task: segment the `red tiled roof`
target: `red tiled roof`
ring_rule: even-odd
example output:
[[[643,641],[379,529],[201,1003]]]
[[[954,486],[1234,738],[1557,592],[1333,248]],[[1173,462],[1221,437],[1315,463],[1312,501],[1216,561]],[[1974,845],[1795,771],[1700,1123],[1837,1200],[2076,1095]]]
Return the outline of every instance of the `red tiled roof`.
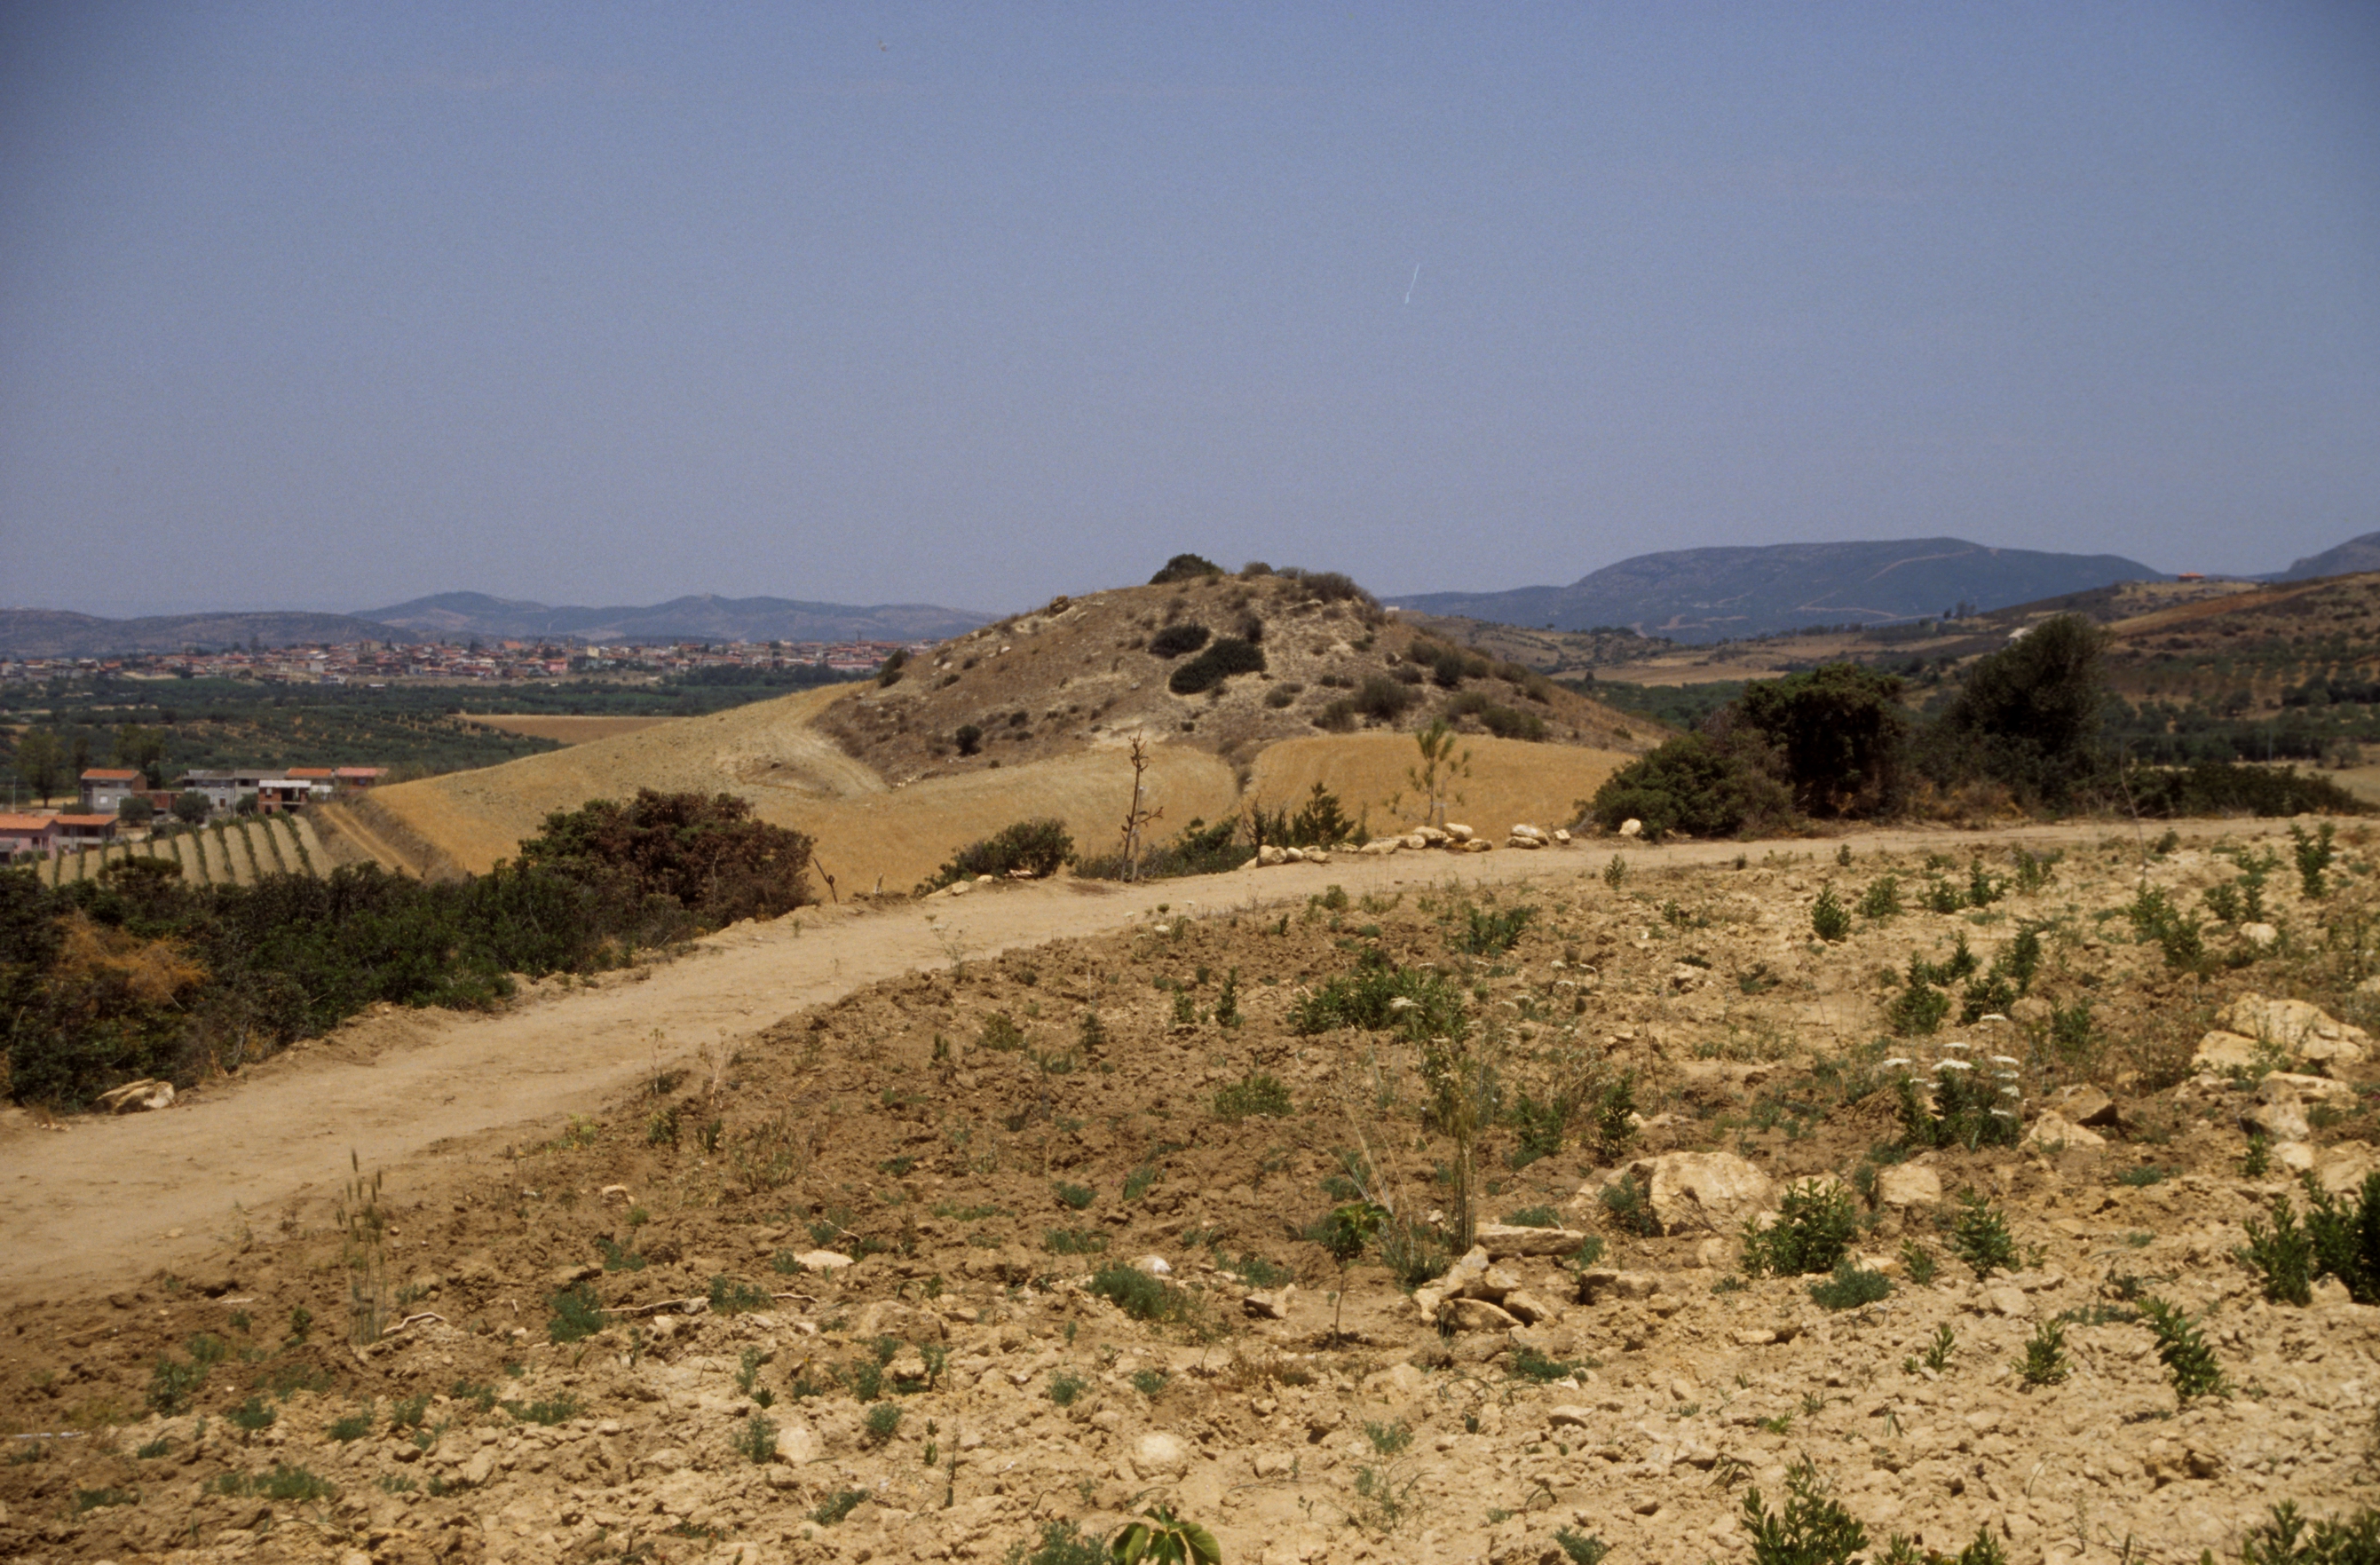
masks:
[[[131,781],[142,775],[137,770],[127,769],[89,769],[80,773],[80,780],[86,782]]]
[[[113,827],[117,821],[117,817],[97,814],[85,815],[62,813],[53,818],[59,826],[101,826]]]

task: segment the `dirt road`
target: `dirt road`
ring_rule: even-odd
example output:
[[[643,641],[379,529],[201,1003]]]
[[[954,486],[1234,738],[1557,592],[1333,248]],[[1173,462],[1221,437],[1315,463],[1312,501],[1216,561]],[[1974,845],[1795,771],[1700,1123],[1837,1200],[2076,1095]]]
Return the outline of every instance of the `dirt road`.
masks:
[[[20,1110],[0,1115],[0,1303],[105,1287],[199,1260],[288,1220],[319,1222],[356,1159],[412,1195],[428,1198],[468,1149],[554,1133],[570,1114],[597,1111],[656,1067],[686,1060],[704,1045],[731,1044],[798,1011],[904,972],[1121,928],[1136,919],[1297,904],[1335,882],[1354,894],[1402,887],[1599,877],[1613,853],[1609,840],[1548,852],[1342,857],[1327,867],[1293,866],[1133,886],[1068,881],[1001,887],[868,913],[811,909],[766,926],[741,926],[705,940],[686,957],[587,984],[543,983],[500,1014],[382,1011],[157,1112],[43,1127]],[[2099,824],[1992,832],[1892,832],[1860,836],[1856,850],[1962,849],[1972,843],[2079,844],[2111,834]],[[1775,853],[1819,862],[1832,857],[1831,839],[1628,848],[1625,856],[1641,868],[1720,864]],[[2188,833],[2249,835],[2282,831],[2280,822],[2204,822]]]

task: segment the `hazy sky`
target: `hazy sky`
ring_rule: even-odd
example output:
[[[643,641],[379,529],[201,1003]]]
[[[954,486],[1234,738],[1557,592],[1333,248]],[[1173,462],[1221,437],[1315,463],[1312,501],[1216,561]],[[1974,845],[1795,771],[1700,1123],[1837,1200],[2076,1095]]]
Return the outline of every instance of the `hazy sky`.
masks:
[[[1346,570],[1382,592],[1563,582],[1633,552],[1706,544],[1955,533],[1989,543],[2127,553],[2166,569],[2267,570],[2380,525],[2380,6],[2294,4],[1306,6],[132,4],[61,0],[0,7],[0,600],[115,613],[227,605],[361,609],[457,587],[557,602],[643,602],[694,591],[1005,609],[1143,578],[1173,551]]]

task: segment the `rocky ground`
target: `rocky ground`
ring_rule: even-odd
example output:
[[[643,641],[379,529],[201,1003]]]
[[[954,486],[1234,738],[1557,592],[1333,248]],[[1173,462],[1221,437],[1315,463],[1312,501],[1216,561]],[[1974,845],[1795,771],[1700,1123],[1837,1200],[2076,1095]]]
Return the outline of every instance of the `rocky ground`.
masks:
[[[2274,1303],[2237,1251],[2301,1170],[2343,1192],[2374,1165],[2371,847],[2350,839],[2317,900],[2286,863],[2125,834],[2036,867],[1807,851],[1676,872],[1582,845],[1574,878],[1521,889],[1441,888],[1258,914],[1158,905],[1138,928],[879,983],[528,1144],[458,1151],[443,1181],[401,1190],[361,1170],[340,1225],[259,1225],[205,1268],[18,1308],[0,1338],[0,1555],[30,1559],[1060,1559],[1159,1500],[1213,1529],[1228,1560],[1748,1560],[1745,1499],[1823,1486],[1884,1554],[1890,1534],[1952,1554],[1985,1536],[2014,1560],[2228,1559],[2276,1501],[2338,1515],[2374,1493],[2380,1314],[2325,1279],[2305,1306]],[[1838,1187],[1882,1296],[1830,1310],[1805,1276],[1747,1275],[1744,1225]],[[1899,1085],[1958,1073],[2011,1071],[2017,1146],[1912,1130]],[[1432,1091],[1458,1009],[1475,1109],[1480,1251],[1453,1257],[1457,1110]],[[2154,1298],[2188,1313],[2224,1386],[2183,1400],[2141,1311]],[[1318,1225],[1360,1192],[1394,1214],[1342,1274]],[[1366,973],[1401,973],[1402,1004],[1319,1015],[1315,996]],[[2006,1265],[1977,1271],[1955,1243],[1982,1202],[2007,1222]],[[1961,940],[1979,969],[1941,985],[1949,1011],[1929,1032],[1910,961],[1955,966]],[[2197,953],[2130,916],[2143,884],[2200,924]],[[1966,987],[2011,969],[2031,929],[2039,965],[1964,1023]],[[2028,1383],[2027,1341],[2062,1322],[2065,1378]],[[1826,891],[1850,912],[1844,939],[1816,939],[1813,912]]]

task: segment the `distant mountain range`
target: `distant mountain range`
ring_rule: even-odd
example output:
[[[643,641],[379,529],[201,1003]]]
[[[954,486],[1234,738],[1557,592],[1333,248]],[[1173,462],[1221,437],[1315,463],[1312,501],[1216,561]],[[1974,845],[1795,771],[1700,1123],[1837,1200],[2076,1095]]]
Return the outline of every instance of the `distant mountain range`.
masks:
[[[549,637],[582,642],[656,642],[676,639],[731,641],[939,640],[974,629],[993,616],[923,604],[894,604],[862,607],[763,597],[732,599],[707,594],[683,597],[652,606],[589,608],[504,600],[476,592],[448,592],[359,613],[358,617],[429,637]]]
[[[174,654],[196,648],[211,650],[252,644],[266,647],[407,638],[389,625],[343,614],[285,612],[196,613],[112,620],[62,610],[0,610],[0,658],[92,658],[155,653]]]
[[[113,619],[52,609],[0,610],[0,658],[91,658],[258,646],[394,641],[548,638],[566,642],[769,641],[940,640],[977,627],[991,616],[927,605],[904,604],[864,607],[768,598],[727,599],[710,595],[691,596],[648,607],[555,607],[468,592],[441,594],[353,615],[310,613],[219,613]]]
[[[2130,580],[2172,579],[2151,566],[2117,555],[2084,555],[1993,548],[1950,537],[1900,540],[1709,548],[1646,553],[1599,569],[1565,587],[1535,587],[1484,593],[1439,592],[1392,598],[1393,605],[1432,614],[1458,615],[1517,625],[1572,630],[1620,625],[1688,643],[1761,636],[1821,625],[1873,624],[1944,614],[1961,605],[1976,612]]]

